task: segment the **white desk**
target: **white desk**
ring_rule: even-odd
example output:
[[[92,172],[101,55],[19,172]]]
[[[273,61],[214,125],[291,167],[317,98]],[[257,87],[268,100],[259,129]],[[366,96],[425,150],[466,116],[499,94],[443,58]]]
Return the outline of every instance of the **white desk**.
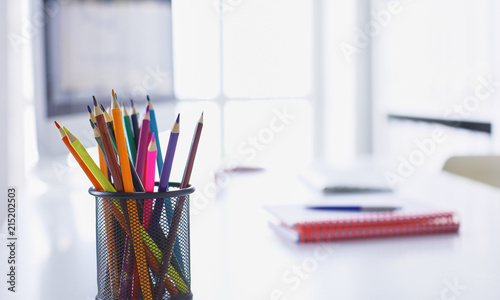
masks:
[[[193,299],[212,300],[236,299],[240,300],[273,299],[392,299],[396,300],[449,299],[500,299],[500,218],[496,216],[500,210],[500,190],[445,173],[434,176],[421,176],[402,186],[400,193],[455,209],[461,216],[461,225],[459,234],[346,241],[332,243],[300,245],[291,243],[279,237],[267,226],[267,214],[262,208],[262,204],[279,203],[300,199],[309,199],[316,196],[293,175],[277,177],[271,172],[258,174],[232,175],[228,186],[217,199],[209,202],[206,206],[192,203],[191,250]],[[6,293],[6,276],[1,276],[0,299],[89,300],[96,296],[94,200],[87,192],[88,182],[80,170],[76,170],[60,181],[46,180],[50,168],[46,166],[39,169],[19,194],[21,204],[18,249],[19,272],[17,294]],[[6,272],[6,250],[2,240],[0,251],[0,275]],[[453,291],[449,287],[456,283],[460,286]],[[205,187],[202,183],[197,192]]]

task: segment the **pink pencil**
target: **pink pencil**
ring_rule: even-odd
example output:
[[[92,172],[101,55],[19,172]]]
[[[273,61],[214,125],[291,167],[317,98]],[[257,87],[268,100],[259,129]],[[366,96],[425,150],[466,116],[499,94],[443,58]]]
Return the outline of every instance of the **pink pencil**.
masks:
[[[152,133],[149,145],[147,151],[146,163],[144,173],[144,184],[145,192],[154,192],[155,180],[155,167],[157,156],[157,148],[155,139],[155,135],[156,134]],[[150,223],[153,204],[153,199],[146,199],[144,203],[144,211],[143,226],[148,231]]]
[[[149,109],[149,105],[146,110],[146,113],[143,120],[141,129],[140,134],[138,147],[137,151],[136,162],[135,168],[140,179],[144,182],[144,170],[147,152],[148,142],[148,136],[150,132],[150,124]]]

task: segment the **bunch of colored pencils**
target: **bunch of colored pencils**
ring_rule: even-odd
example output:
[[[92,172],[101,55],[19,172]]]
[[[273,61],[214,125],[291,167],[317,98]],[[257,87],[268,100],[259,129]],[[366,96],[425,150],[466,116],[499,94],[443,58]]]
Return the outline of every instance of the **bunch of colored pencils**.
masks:
[[[183,257],[176,240],[183,209],[185,204],[185,197],[179,197],[175,203],[171,203],[169,199],[147,199],[142,201],[132,198],[119,200],[110,198],[104,212],[106,230],[112,232],[113,223],[123,230],[124,238],[108,236],[107,256],[109,265],[109,283],[114,299],[162,299],[166,291],[172,296],[190,292],[184,273]],[[150,98],[140,127],[138,114],[131,100],[131,116],[124,105],[120,107],[114,89],[111,94],[111,108],[109,112],[93,98],[93,110],[88,106],[90,122],[99,151],[99,167],[80,142],[69,130],[55,122],[63,141],[88,177],[96,190],[108,192],[149,193],[155,192],[155,170],[158,170],[159,182],[157,192],[168,191],[171,170],[179,133],[179,114],[172,128],[166,153],[163,160],[155,114]],[[195,130],[180,188],[188,187],[203,124],[203,112]],[[168,221],[161,221],[163,211]],[[123,253],[117,255],[116,250],[120,248]],[[168,229],[162,228],[167,223]]]

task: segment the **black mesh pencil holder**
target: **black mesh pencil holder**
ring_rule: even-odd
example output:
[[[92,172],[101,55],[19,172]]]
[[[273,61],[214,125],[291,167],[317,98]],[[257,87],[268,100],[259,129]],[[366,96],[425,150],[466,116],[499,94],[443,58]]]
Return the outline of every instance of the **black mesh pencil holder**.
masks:
[[[170,299],[187,300],[193,298],[191,291],[190,258],[189,203],[189,195],[195,191],[194,187],[180,189],[180,183],[170,183],[169,191],[148,193],[141,192],[131,193],[105,192],[90,188],[88,192],[96,198],[96,229],[97,273],[98,293],[95,300],[128,299],[161,300]]]

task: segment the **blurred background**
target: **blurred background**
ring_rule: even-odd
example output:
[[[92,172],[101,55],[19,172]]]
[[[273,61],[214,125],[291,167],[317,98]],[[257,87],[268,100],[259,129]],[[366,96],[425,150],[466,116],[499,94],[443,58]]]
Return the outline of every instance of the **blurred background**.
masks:
[[[111,89],[115,89],[119,99],[130,109],[129,99],[133,99],[141,116],[145,113],[146,94],[150,96],[156,110],[163,152],[168,142],[168,134],[177,114],[181,113],[181,135],[173,172],[174,180],[180,180],[195,123],[204,110],[205,126],[192,182],[196,185],[213,181],[215,172],[229,160],[246,165],[297,171],[316,161],[343,164],[368,156],[384,160],[387,172],[403,177],[397,170],[406,161],[414,167],[412,172],[439,171],[446,159],[453,155],[498,154],[500,139],[497,129],[500,79],[499,75],[498,2],[491,0],[397,1],[375,0],[338,1],[314,0],[202,0],[182,1],[150,0],[0,0],[0,63],[1,123],[0,166],[2,190],[14,185],[21,191],[31,173],[40,178],[57,178],[56,184],[68,185],[79,170],[68,154],[53,124],[54,119],[67,127],[95,154],[95,144],[88,125],[87,107],[94,94],[102,104],[109,105]],[[47,190],[55,181],[45,180]]]

